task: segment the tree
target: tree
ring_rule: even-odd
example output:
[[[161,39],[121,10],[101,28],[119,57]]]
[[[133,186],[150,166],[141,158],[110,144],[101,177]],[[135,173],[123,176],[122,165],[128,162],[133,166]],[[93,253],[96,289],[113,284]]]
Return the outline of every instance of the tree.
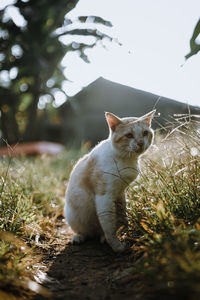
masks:
[[[200,45],[196,40],[197,38],[200,34],[200,20],[199,20],[196,25],[193,32],[192,36],[190,40],[190,53],[189,53],[184,57],[187,59],[198,53],[200,50]]]
[[[1,110],[0,122],[1,130],[4,138],[10,143],[15,143],[19,141],[30,141],[36,139],[37,123],[39,116],[37,107],[40,96],[44,96],[51,102],[54,96],[52,91],[56,88],[61,90],[61,84],[64,78],[60,64],[60,62],[67,51],[80,51],[80,56],[87,61],[87,57],[84,53],[85,48],[94,46],[95,42],[91,45],[80,43],[74,48],[72,43],[66,46],[59,41],[59,36],[64,35],[88,35],[96,37],[96,41],[106,36],[97,29],[87,30],[88,16],[79,17],[79,24],[83,23],[86,25],[84,29],[76,28],[70,29],[71,20],[65,18],[66,13],[76,6],[78,0],[47,0],[31,0],[27,1],[17,0],[14,5],[7,5],[4,9],[0,11],[0,65],[1,69],[0,76],[0,112]],[[13,9],[22,16],[20,25],[14,19],[9,17],[9,10]],[[110,23],[96,16],[88,19],[93,23],[111,26]],[[60,27],[60,34],[56,33]]]

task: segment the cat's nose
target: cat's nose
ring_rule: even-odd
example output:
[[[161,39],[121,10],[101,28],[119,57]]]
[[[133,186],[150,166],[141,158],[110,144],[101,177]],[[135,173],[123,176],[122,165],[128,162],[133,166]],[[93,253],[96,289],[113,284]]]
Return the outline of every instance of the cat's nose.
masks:
[[[140,141],[137,143],[138,145],[139,146],[142,148],[144,144],[144,142],[143,141]]]

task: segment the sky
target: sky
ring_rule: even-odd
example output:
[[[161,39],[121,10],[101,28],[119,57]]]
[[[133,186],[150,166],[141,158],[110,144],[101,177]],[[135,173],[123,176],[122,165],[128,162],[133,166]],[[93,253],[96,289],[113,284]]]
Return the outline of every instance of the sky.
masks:
[[[112,42],[105,39],[97,44],[93,49],[88,49],[84,52],[89,56],[90,64],[85,63],[76,52],[68,52],[62,60],[62,64],[66,78],[72,81],[64,81],[62,87],[68,96],[73,96],[83,88],[101,76],[107,79],[129,86],[193,105],[200,105],[200,53],[185,61],[185,55],[190,52],[189,41],[191,37],[195,26],[200,16],[200,0],[194,0],[97,0],[79,0],[78,5],[66,16],[76,23],[78,16],[84,15],[95,15],[111,22],[113,26],[106,29],[101,27],[99,28],[114,38]],[[11,17],[18,26],[26,26],[26,22],[17,9],[13,6],[9,6],[7,10],[7,18]],[[55,106],[61,105],[66,99],[65,93],[60,92],[56,92],[55,97]],[[7,4],[14,4],[16,0],[0,0],[0,10]],[[64,44],[69,44],[72,40],[69,35],[61,40]],[[94,43],[94,39],[86,37],[87,44]],[[80,37],[73,36],[76,42],[80,42]],[[196,39],[200,44],[200,36]],[[20,0],[27,3],[30,0]],[[117,40],[122,44],[121,46],[115,41]]]
[[[65,71],[66,76],[74,82],[70,84],[65,84],[64,89],[72,96],[84,86],[93,81],[100,76],[132,87],[150,92],[194,105],[200,105],[200,53],[185,61],[185,55],[190,52],[189,41],[191,37],[195,26],[200,16],[200,0],[194,0],[126,0],[122,1],[118,0],[80,0],[75,8],[67,16],[72,19],[76,19],[78,15],[96,15],[110,21],[113,26],[108,32],[123,45],[119,46],[114,40],[112,43],[105,41],[106,49],[99,44],[93,49],[88,49],[86,53],[91,63],[89,64],[84,63],[76,53],[68,53],[63,59],[62,64],[67,67]],[[200,36],[198,40],[200,44]]]

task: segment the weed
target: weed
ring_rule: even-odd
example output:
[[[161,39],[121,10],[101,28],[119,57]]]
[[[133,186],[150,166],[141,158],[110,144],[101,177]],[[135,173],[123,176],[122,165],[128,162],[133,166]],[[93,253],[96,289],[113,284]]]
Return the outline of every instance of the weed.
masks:
[[[9,158],[3,157],[0,161],[0,243],[0,288],[5,289],[9,286],[9,290],[17,287],[18,291],[20,286],[27,282],[26,288],[37,285],[37,283],[29,284],[33,273],[32,265],[41,259],[40,255],[36,255],[34,249],[40,246],[47,249],[49,244],[54,238],[55,217],[62,213],[66,184],[71,168],[77,158],[87,150],[82,147],[81,151],[67,151],[55,157],[43,156],[32,158],[21,157],[19,158]]]
[[[165,294],[168,300],[167,296],[173,295],[177,298],[187,299],[188,295],[194,296],[200,292],[199,288],[200,272],[200,160],[200,135],[198,131],[192,127],[192,129],[187,126],[181,131],[176,131],[166,139],[160,141],[154,151],[150,150],[147,155],[143,158],[141,176],[128,190],[129,221],[130,225],[130,234],[134,240],[133,249],[137,257],[140,257],[140,263],[136,265],[135,273],[143,274],[143,279],[146,285],[151,287],[150,289],[154,299],[156,298],[156,294]]]
[[[185,123],[163,138],[159,134],[156,138],[156,146],[150,149],[141,161],[141,175],[131,186],[128,190],[128,197],[127,201],[129,221],[129,230],[128,237],[133,243],[133,278],[142,284],[142,293],[149,298],[156,299],[156,295],[168,300],[171,295],[173,299],[189,299],[189,295],[196,300],[200,294],[199,283],[200,275],[200,132],[192,124]],[[35,251],[39,246],[45,251],[55,238],[54,233],[55,220],[62,212],[66,185],[73,163],[88,149],[83,149],[79,151],[68,151],[54,157],[43,156],[29,159],[25,157],[8,159],[4,158],[0,160],[0,282],[0,288],[5,289],[8,285],[14,287],[25,282],[24,277],[33,280],[33,264],[40,261],[40,257]],[[45,290],[40,292],[45,294]]]

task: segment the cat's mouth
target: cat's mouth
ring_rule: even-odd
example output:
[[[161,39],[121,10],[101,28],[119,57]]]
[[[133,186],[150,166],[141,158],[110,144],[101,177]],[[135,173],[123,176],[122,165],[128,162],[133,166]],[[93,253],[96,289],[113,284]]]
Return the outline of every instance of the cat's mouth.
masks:
[[[144,152],[145,151],[145,147],[144,143],[140,143],[136,144],[136,143],[132,145],[129,145],[129,150],[133,156],[134,154],[135,153],[140,154]]]
[[[130,151],[128,151],[128,156],[130,157],[135,155],[136,154],[141,154],[145,151],[144,150],[143,148],[139,148],[137,149],[133,149]]]
[[[140,149],[139,149],[135,151],[135,153],[140,154],[144,151]]]
[[[135,150],[136,153],[139,154],[143,152],[144,151],[144,147],[142,146],[141,146],[136,149]]]

